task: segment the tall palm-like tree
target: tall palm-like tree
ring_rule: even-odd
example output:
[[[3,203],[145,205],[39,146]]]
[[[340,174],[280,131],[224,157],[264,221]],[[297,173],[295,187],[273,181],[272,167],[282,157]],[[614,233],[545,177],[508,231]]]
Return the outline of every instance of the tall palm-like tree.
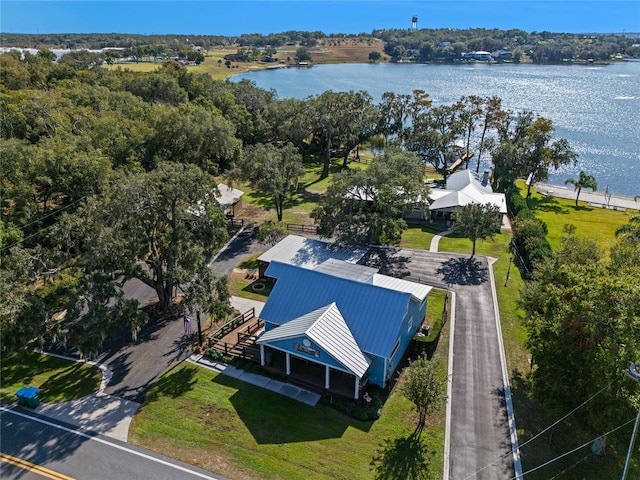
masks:
[[[578,199],[581,192],[582,188],[591,188],[595,192],[597,189],[597,183],[595,178],[581,170],[579,174],[579,178],[577,180],[572,178],[565,180],[564,184],[572,184],[574,187],[574,191],[578,191],[577,192],[575,203],[577,208],[578,204]]]

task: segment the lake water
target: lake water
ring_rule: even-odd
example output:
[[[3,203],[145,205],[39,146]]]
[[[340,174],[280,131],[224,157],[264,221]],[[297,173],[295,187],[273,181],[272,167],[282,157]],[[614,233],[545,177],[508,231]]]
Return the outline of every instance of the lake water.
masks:
[[[549,182],[561,186],[567,178],[576,178],[581,168],[595,177],[601,192],[608,186],[611,193],[626,196],[640,195],[640,62],[622,62],[604,66],[552,66],[507,64],[491,65],[352,64],[318,65],[311,68],[286,68],[251,72],[234,76],[234,80],[249,79],[261,88],[274,90],[280,98],[294,97],[302,99],[328,90],[337,91],[364,90],[369,92],[377,104],[383,92],[392,91],[398,94],[409,94],[415,89],[422,89],[429,94],[435,105],[455,102],[463,95],[498,96],[502,99],[503,107],[515,111],[530,110],[539,115],[551,119],[556,129],[555,138],[566,138],[579,156],[577,167],[551,173]]]

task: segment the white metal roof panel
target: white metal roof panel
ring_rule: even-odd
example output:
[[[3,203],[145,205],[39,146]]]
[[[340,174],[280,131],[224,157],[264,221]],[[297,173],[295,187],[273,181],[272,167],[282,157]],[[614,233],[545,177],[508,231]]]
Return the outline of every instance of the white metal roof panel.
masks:
[[[426,298],[432,289],[433,287],[397,278],[391,277],[376,273],[373,277],[373,284],[384,288],[388,288],[393,290],[406,292],[411,294],[414,301],[421,302]]]
[[[239,190],[225,184],[220,183],[216,186],[220,195],[216,198],[219,202],[223,209],[229,206],[234,204],[244,195],[243,191]]]
[[[362,282],[369,282],[378,271],[378,269],[362,265],[349,263],[341,260],[333,259],[329,259],[314,268],[315,271],[325,273],[333,276],[350,279]]]
[[[360,349],[335,302],[334,302],[288,322],[262,335],[257,343],[268,343],[272,341],[302,336],[306,336],[314,342],[339,363],[359,378],[363,377],[371,362]]]
[[[275,261],[296,265],[305,268],[313,268],[329,259],[336,259],[351,263],[355,263],[361,259],[366,252],[366,249],[354,248],[344,248],[331,243],[325,242],[296,235],[289,235],[258,258],[258,260],[270,263],[270,262]]]

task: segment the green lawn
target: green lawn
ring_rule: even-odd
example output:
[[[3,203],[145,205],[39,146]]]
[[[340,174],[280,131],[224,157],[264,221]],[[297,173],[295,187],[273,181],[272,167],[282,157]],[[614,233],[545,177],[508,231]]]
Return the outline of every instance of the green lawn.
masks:
[[[412,441],[413,415],[410,402],[396,392],[392,393],[382,410],[380,419],[374,422],[362,422],[350,418],[325,405],[309,406],[275,393],[190,364],[183,365],[166,374],[154,385],[145,403],[133,420],[129,438],[131,442],[232,478],[252,479],[256,478],[283,479],[313,478],[318,479],[369,479],[375,477],[370,463],[377,457],[377,465],[382,469],[414,468],[426,456],[434,456],[429,468],[437,475],[442,471],[442,449],[444,430],[441,413],[434,417],[435,424],[426,428],[420,441]]]
[[[564,199],[542,195],[534,192],[528,200],[529,207],[535,212],[537,217],[545,222],[548,227],[548,239],[555,251],[559,247],[564,234],[564,225],[571,224],[576,226],[576,236],[592,238],[597,241],[601,248],[607,250],[615,241],[615,230],[619,225],[626,224],[631,216],[638,213],[634,210],[628,210],[624,212],[591,207],[585,202],[578,202],[577,208],[574,200]],[[526,190],[520,184],[522,195],[526,195]]]
[[[44,402],[61,402],[81,397],[95,391],[99,388],[101,377],[101,371],[93,366],[46,355],[33,353],[16,353],[9,355],[2,355],[0,371],[1,376],[0,397],[2,403],[15,401],[15,391],[24,386],[37,386],[40,390],[40,399]]]

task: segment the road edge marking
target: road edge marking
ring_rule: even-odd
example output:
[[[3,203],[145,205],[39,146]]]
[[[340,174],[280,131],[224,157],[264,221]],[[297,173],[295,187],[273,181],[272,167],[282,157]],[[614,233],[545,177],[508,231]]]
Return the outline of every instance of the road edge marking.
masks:
[[[76,479],[38,464],[33,463],[27,460],[8,454],[4,452],[0,452],[0,461],[9,464],[38,475],[46,477],[52,480],[76,480]]]
[[[120,450],[134,455],[175,469],[207,480],[228,480],[223,477],[217,477],[204,474],[190,469],[135,450],[106,440],[97,436],[82,432],[36,417],[17,411],[0,406],[0,411],[9,413],[49,426],[77,435],[82,437]]]
[[[508,371],[502,333],[501,324],[493,266],[496,263],[497,259],[491,257],[487,257],[488,260],[492,294],[494,306],[496,327],[499,346],[501,367],[503,380],[505,403],[507,411],[509,429],[512,448],[512,453],[515,475],[515,480],[521,480],[523,477],[522,467],[515,421],[515,417],[508,374]]]
[[[448,292],[451,296],[451,304],[450,313],[451,317],[450,324],[448,362],[447,389],[446,417],[445,424],[445,429],[443,469],[443,479],[448,480],[450,473],[450,456],[451,412],[451,405],[453,365],[454,348],[455,328],[455,307],[456,293],[450,289]]]

